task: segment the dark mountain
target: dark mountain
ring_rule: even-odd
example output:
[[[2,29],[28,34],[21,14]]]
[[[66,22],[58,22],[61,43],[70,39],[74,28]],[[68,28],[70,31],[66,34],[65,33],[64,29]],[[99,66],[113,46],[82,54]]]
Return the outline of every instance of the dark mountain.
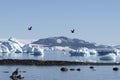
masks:
[[[32,43],[33,44],[38,44],[50,47],[57,46],[62,46],[63,47],[68,46],[73,49],[77,49],[82,47],[93,48],[112,48],[110,46],[100,45],[96,45],[95,43],[91,43],[83,40],[77,39],[76,38],[72,39],[62,36],[58,37],[52,37],[41,39],[39,39],[39,40]]]
[[[1,44],[3,41],[0,41]]]
[[[120,45],[115,45],[117,46],[112,46],[115,48],[120,49]]]

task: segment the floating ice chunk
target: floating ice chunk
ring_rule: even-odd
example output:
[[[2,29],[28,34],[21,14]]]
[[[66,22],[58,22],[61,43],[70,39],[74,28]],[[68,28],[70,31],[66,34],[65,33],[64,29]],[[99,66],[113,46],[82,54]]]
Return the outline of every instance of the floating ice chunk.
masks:
[[[27,44],[22,47],[24,53],[32,53],[34,49],[31,44]]]
[[[114,53],[110,53],[110,54],[100,57],[100,60],[108,61],[111,60],[116,60],[116,55]]]
[[[120,56],[120,50],[115,48],[114,49],[114,53],[118,56]]]
[[[34,55],[37,56],[44,56],[44,55],[43,51],[45,50],[39,47],[35,47],[34,50]]]
[[[16,39],[12,37],[11,37],[7,40],[13,43],[15,43],[19,45],[21,47],[23,47],[24,44],[21,43]]]
[[[7,47],[10,52],[18,52],[16,53],[20,52],[21,54],[22,50],[22,47],[23,45],[15,39],[13,38],[9,38],[8,41],[1,42],[3,43],[0,45],[3,45]]]
[[[15,51],[15,50],[11,42],[7,41],[6,41],[1,44],[5,46],[10,50],[8,51]]]
[[[84,56],[86,54],[83,52],[73,51],[69,51],[70,55],[73,56]]]
[[[23,52],[22,49],[16,49],[15,53],[22,53]]]
[[[89,49],[90,56],[91,55],[97,56],[98,55],[96,50],[92,49]]]
[[[79,56],[90,57],[92,55],[97,55],[97,51],[93,49],[83,48],[81,48],[75,51],[72,51],[68,52],[72,55],[70,56]]]
[[[0,45],[0,52],[3,53],[9,53],[9,49],[5,46],[4,45]]]
[[[107,50],[107,49],[103,50],[98,50],[97,53],[98,51],[98,56],[102,56],[109,55],[111,53],[116,54],[116,52],[114,50],[110,49]]]

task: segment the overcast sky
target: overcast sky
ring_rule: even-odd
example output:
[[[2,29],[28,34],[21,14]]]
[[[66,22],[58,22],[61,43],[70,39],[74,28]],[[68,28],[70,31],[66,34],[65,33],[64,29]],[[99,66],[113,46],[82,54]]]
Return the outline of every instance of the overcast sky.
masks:
[[[92,42],[95,42],[99,44],[104,44],[113,45],[120,44],[120,0],[0,0],[0,38],[8,38],[11,36],[21,39],[37,39],[49,37],[60,36],[65,36],[71,38],[77,38]],[[75,27],[75,33],[71,35],[70,30]],[[28,31],[27,28],[29,26],[33,26],[33,27],[32,31]]]

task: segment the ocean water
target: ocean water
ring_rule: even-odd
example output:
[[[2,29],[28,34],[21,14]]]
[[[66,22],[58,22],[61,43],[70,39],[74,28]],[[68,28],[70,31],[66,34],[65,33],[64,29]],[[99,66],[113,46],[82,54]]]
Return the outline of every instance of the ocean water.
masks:
[[[63,72],[60,70],[62,66],[0,66],[0,80],[12,80],[9,77],[16,68],[19,68],[19,72],[20,70],[19,74],[23,75],[25,77],[24,80],[120,80],[120,70],[116,71],[113,71],[113,67],[117,67],[120,68],[120,66],[94,66],[94,69],[90,69],[89,67],[91,66],[64,66],[64,67],[68,68],[68,71],[64,72]],[[75,69],[74,71],[70,71],[71,68]],[[80,71],[75,70],[77,69],[80,68]],[[7,74],[6,72],[7,70]]]
[[[113,67],[118,67],[120,69],[120,66],[94,66],[94,69],[89,69],[90,65],[86,66],[16,66],[1,66],[0,64],[0,80],[12,80],[8,77],[10,77],[13,71],[17,68],[19,68],[20,72],[18,73],[22,75],[25,77],[24,80],[120,80],[120,70],[117,71],[113,71]],[[0,55],[0,59],[28,59],[45,60],[54,60],[71,61],[82,61],[87,62],[85,61],[94,62],[105,62],[98,59],[100,58],[97,56],[87,56],[83,57],[77,56],[71,57],[69,53],[62,51],[50,51],[52,52],[46,51],[44,55],[44,57],[40,56],[35,56],[31,54],[33,53],[14,53],[6,54],[8,53],[3,53]],[[107,62],[120,62],[120,57],[117,57],[117,59],[108,61],[104,61]],[[68,68],[68,71],[64,72],[60,71],[61,67],[65,67]],[[73,69],[75,69],[74,71],[70,71],[71,67]],[[77,71],[76,69],[80,69],[80,71]]]

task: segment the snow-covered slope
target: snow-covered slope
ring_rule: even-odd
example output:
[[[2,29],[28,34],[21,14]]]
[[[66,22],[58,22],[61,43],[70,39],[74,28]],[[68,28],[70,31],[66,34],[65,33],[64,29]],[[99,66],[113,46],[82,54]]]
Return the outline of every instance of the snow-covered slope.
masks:
[[[23,51],[23,52],[28,53],[32,53],[33,52],[33,48],[31,44],[26,44],[22,47]]]
[[[43,45],[49,47],[59,46],[64,47],[68,47],[74,49],[78,49],[82,47],[93,48],[111,48],[111,46],[101,45],[97,45],[94,43],[92,43],[87,41],[74,38],[74,39],[69,38],[62,36],[58,37],[52,37],[41,39],[38,40],[32,43],[33,44],[38,44]]]

